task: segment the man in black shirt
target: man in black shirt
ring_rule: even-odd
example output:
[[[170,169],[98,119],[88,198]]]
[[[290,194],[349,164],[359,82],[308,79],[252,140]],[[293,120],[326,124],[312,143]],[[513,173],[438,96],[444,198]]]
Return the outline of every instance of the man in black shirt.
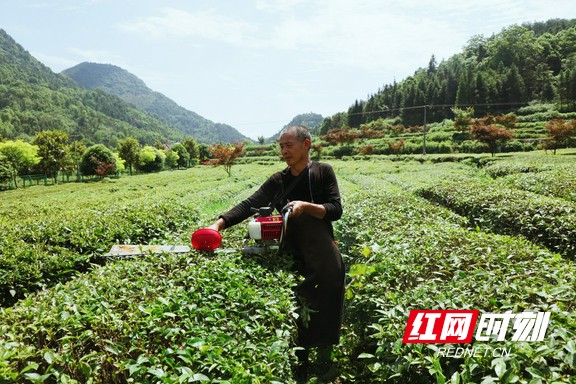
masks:
[[[282,156],[288,167],[268,178],[254,194],[221,216],[210,228],[220,231],[244,220],[252,215],[251,207],[263,207],[272,204],[279,212],[287,203],[292,209],[289,218],[285,241],[287,248],[294,256],[298,271],[304,276],[304,280],[295,290],[300,304],[308,309],[309,318],[301,317],[298,322],[298,346],[303,348],[297,351],[300,362],[299,368],[301,376],[307,372],[309,348],[317,348],[317,362],[328,366],[331,360],[332,346],[339,342],[343,311],[344,289],[344,263],[334,241],[332,222],[339,219],[342,214],[341,201],[336,177],[330,164],[311,162],[309,155],[311,136],[304,126],[292,126],[282,130],[279,141]]]

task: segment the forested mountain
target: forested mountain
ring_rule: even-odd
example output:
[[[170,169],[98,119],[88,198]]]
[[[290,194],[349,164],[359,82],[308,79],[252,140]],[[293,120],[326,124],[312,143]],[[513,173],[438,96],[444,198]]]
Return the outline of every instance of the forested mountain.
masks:
[[[88,91],[66,76],[56,74],[33,57],[21,46],[14,41],[4,30],[0,29],[0,137],[7,139],[22,139],[27,140],[41,130],[61,130],[67,132],[72,140],[82,140],[85,144],[102,143],[110,147],[115,147],[118,140],[130,135],[145,144],[173,142],[183,139],[186,135],[182,132],[117,98],[102,91]]]
[[[229,125],[213,122],[197,114],[182,107],[164,95],[149,89],[142,80],[122,68],[108,64],[89,63],[85,62],[62,72],[87,89],[94,90],[98,89],[110,94],[116,96],[140,109],[149,113],[160,120],[195,138],[201,142],[210,143],[251,140]]]
[[[548,21],[511,26],[488,38],[481,35],[472,37],[461,52],[438,64],[433,55],[426,68],[420,68],[411,76],[397,83],[387,84],[365,100],[357,100],[348,110],[325,119],[320,132],[325,133],[330,129],[347,127],[356,128],[365,123],[382,118],[397,118],[406,126],[422,125],[424,121],[437,122],[453,117],[450,107],[474,107],[477,116],[512,112],[531,104],[554,104],[558,111],[568,112],[576,110],[576,20],[553,19]]]

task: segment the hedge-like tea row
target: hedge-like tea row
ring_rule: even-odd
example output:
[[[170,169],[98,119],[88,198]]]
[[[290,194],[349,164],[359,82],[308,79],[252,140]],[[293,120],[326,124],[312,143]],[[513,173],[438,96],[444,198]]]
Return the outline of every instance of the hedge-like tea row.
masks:
[[[541,153],[529,153],[527,154],[519,154],[509,157],[486,157],[478,159],[478,163],[488,175],[494,178],[515,174],[526,173],[533,173],[547,171],[556,171],[569,172],[574,170],[574,157],[568,154],[548,155]],[[555,182],[553,179],[549,181]]]
[[[576,203],[576,169],[572,168],[573,169],[556,170],[533,172],[509,175],[501,178],[503,184],[541,195],[554,197],[564,199]]]
[[[354,174],[345,177],[357,184],[356,192],[346,198],[346,205],[352,209],[339,226],[339,233],[347,247],[351,281],[349,286],[342,363],[350,362],[346,371],[351,382],[384,382],[413,383],[450,381],[454,383],[471,382],[568,382],[575,368],[576,350],[574,323],[576,319],[576,294],[573,289],[576,282],[576,269],[573,264],[521,238],[497,235],[468,229],[467,220],[446,209],[405,192],[412,186],[435,183],[451,174],[436,166],[423,164],[420,169],[404,175],[401,188],[390,187],[385,169],[376,178]],[[506,348],[513,352],[507,357],[480,356],[456,359],[437,356],[435,346],[405,345],[401,343],[410,309],[478,309],[484,312],[502,313],[506,311],[551,311],[552,319],[544,343],[473,343],[476,348]],[[399,181],[403,175],[394,174],[392,179]],[[380,189],[375,188],[378,179],[382,180]]]
[[[432,186],[421,188],[418,194],[432,201],[443,205],[468,218],[471,224],[497,233],[523,236],[535,243],[544,245],[553,251],[563,254],[572,259],[576,256],[576,204],[569,201],[539,195],[521,190],[503,187],[496,183],[470,179],[461,179],[456,181],[442,182]]]
[[[4,214],[0,218],[0,306],[10,305],[30,292],[68,279],[77,272],[86,271],[93,262],[100,262],[99,256],[107,252],[113,244],[156,244],[165,242],[175,232],[179,233],[197,223],[202,215],[220,202],[252,188],[263,178],[258,171],[266,168],[254,166],[240,178],[228,179],[223,170],[204,167],[184,171],[166,172],[152,175],[122,178],[112,183],[69,184],[53,187],[33,187],[28,189],[4,192],[0,208]]]
[[[0,310],[0,382],[76,382],[81,383],[144,382],[182,383],[193,382],[277,382],[290,376],[291,355],[290,348],[293,331],[292,276],[282,269],[261,266],[252,260],[244,260],[231,253],[209,257],[193,253],[189,255],[151,255],[128,261],[118,261],[96,268],[64,285],[59,285],[23,300],[14,307]]]
[[[498,184],[516,188],[542,195],[549,196],[576,202],[576,168],[573,158],[564,156],[549,156],[537,156],[491,160],[483,169],[493,178],[498,179]]]

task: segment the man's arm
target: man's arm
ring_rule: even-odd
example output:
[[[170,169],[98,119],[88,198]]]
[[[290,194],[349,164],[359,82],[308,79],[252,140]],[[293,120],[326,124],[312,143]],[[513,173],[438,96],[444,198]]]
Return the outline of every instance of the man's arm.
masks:
[[[323,193],[325,201],[318,204],[304,201],[294,201],[290,203],[293,207],[290,217],[297,217],[303,214],[306,214],[319,219],[338,220],[342,214],[341,200],[338,185],[335,174],[331,166],[327,164],[322,164],[322,167],[316,171],[322,173],[317,175],[317,177],[312,178],[312,183],[318,183],[324,191]]]
[[[324,163],[320,170],[322,174],[321,181],[322,179],[322,186],[324,190],[326,201],[321,202],[325,209],[325,218],[330,221],[334,221],[340,219],[342,211],[341,199],[337,179],[334,170],[329,164]]]
[[[254,214],[251,210],[252,207],[257,208],[270,204],[277,189],[277,180],[280,175],[273,175],[264,182],[257,191],[253,193],[250,197],[244,200],[228,211],[220,215],[220,216],[209,228],[219,231],[237,224]]]

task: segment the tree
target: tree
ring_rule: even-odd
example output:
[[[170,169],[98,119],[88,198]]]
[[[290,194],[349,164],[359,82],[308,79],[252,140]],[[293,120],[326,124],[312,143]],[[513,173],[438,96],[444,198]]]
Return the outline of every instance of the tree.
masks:
[[[140,171],[147,172],[152,172],[161,171],[163,167],[166,156],[162,151],[158,149],[151,146],[144,146],[139,152],[138,156],[137,167]]]
[[[188,137],[182,141],[182,144],[187,151],[189,155],[189,162],[193,164],[191,165],[196,165],[196,160],[198,159],[200,155],[199,148],[194,138],[192,137]]]
[[[428,65],[427,72],[428,74],[432,74],[436,72],[437,68],[437,62],[435,56],[436,55],[432,55]]]
[[[5,159],[4,155],[0,154],[0,184],[4,184],[9,182],[9,181],[13,179],[13,175],[11,169],[7,164],[5,161]]]
[[[348,120],[347,113],[343,112],[339,112],[330,117],[326,117],[323,121],[319,129],[319,134],[322,135],[328,134],[327,133],[332,130],[344,128],[348,124]]]
[[[459,79],[458,86],[456,94],[456,105],[461,106],[469,105],[474,103],[473,97],[474,95],[474,90],[471,78],[472,75],[470,69],[466,67],[461,73]]]
[[[576,120],[553,119],[549,121],[545,127],[547,131],[547,136],[542,145],[545,150],[552,149],[554,154],[556,154],[556,150],[568,144],[576,134]]]
[[[265,137],[263,136],[258,136],[257,138],[259,145],[264,145],[265,141]]]
[[[404,138],[403,140],[402,138],[395,142],[392,142],[388,141],[387,144],[391,153],[398,155],[401,153],[404,147]]]
[[[502,127],[495,124],[487,125],[482,124],[479,120],[469,129],[474,139],[484,143],[488,145],[490,149],[491,155],[493,156],[498,148],[501,144],[512,139],[513,137],[513,133],[505,128]]]
[[[514,63],[507,72],[503,76],[501,97],[501,101],[506,102],[521,102],[525,101],[530,98],[526,94],[526,88],[524,80],[521,75],[517,67]]]
[[[34,144],[38,146],[39,150],[39,154],[42,159],[39,163],[40,170],[51,177],[56,184],[58,172],[64,168],[66,158],[68,151],[68,135],[66,132],[58,130],[52,131],[43,131],[36,133]]]
[[[200,144],[198,147],[198,158],[201,163],[203,163],[207,162],[211,159],[212,155],[211,151],[209,146],[205,144]]]
[[[80,165],[82,157],[84,153],[87,149],[85,145],[78,141],[74,141],[68,146],[67,155],[63,162],[62,171],[68,175],[75,173],[77,174],[77,181],[81,180],[80,179]]]
[[[323,148],[322,144],[318,143],[312,143],[311,148],[311,152],[315,155],[311,156],[316,160],[320,160],[324,148]]]
[[[5,172],[13,179],[15,187],[17,187],[17,175],[24,169],[35,165],[39,163],[41,159],[38,155],[38,146],[19,140],[14,141],[7,141],[0,144],[0,153],[3,157],[3,163],[6,170]]]
[[[479,120],[485,125],[496,124],[508,129],[512,129],[516,127],[517,119],[516,114],[511,113],[504,115],[494,115],[490,114],[484,118]]]
[[[170,148],[170,152],[171,151],[175,152],[178,156],[177,162],[176,165],[179,169],[181,167],[185,169],[188,165],[190,159],[190,155],[186,148],[181,144],[177,143]],[[168,161],[168,158],[165,160]]]
[[[472,121],[474,114],[474,107],[468,107],[465,109],[455,107],[451,109],[454,115],[454,126],[457,131],[460,132],[468,131],[470,125]]]
[[[130,175],[132,175],[133,166],[135,165],[138,159],[138,153],[140,149],[140,144],[136,138],[128,137],[122,140],[119,140],[118,150],[120,158],[124,160],[127,167],[128,167]]]
[[[88,176],[97,175],[101,179],[108,175],[115,173],[117,165],[116,162],[116,157],[112,151],[102,144],[97,144],[88,148],[83,155],[80,164],[80,170],[82,174]]]
[[[242,156],[244,152],[243,149],[245,145],[244,143],[237,143],[233,144],[216,144],[212,146],[211,151],[213,158],[211,164],[215,166],[223,166],[229,177],[231,176],[231,167],[235,164],[237,159]]]
[[[116,161],[116,167],[115,172],[119,174],[120,174],[125,171],[125,160],[121,158],[117,152],[114,152],[114,156]]]
[[[177,151],[174,151],[172,148],[165,151],[165,159],[164,163],[166,167],[171,168],[176,168],[180,165],[179,164],[180,157]]]
[[[358,131],[354,131],[347,129],[340,129],[336,130],[332,130],[325,135],[320,138],[326,141],[331,145],[342,145],[346,144],[351,145],[359,138],[360,134]]]
[[[354,128],[358,128],[363,121],[363,112],[364,102],[356,100],[353,106],[349,108],[347,116],[347,122],[348,126]]]

